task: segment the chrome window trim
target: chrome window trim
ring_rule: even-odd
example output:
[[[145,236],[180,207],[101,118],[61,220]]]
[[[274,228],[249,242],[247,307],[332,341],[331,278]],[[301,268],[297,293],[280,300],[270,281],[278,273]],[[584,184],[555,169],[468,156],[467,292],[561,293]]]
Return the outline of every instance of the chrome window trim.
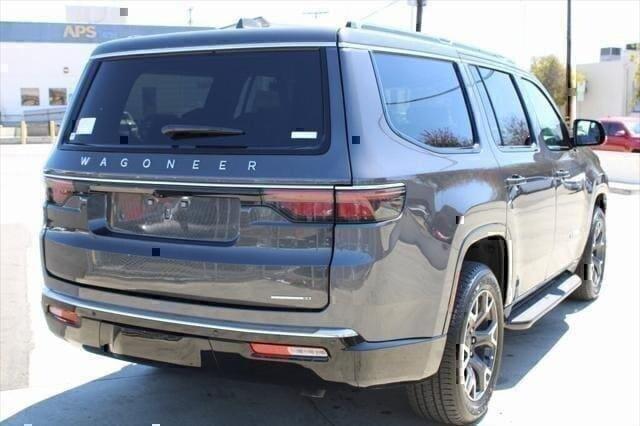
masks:
[[[395,48],[373,45],[344,42],[338,42],[338,48],[350,48],[370,51],[371,52],[380,52],[401,54],[406,55],[423,57],[443,60],[452,61],[458,61],[458,57],[453,55],[449,56],[432,53],[418,50]]]
[[[241,188],[248,189],[252,188],[279,189],[331,189],[350,190],[385,189],[399,187],[405,187],[404,183],[394,183],[367,185],[341,186],[339,185],[303,185],[281,184],[265,184],[255,183],[247,184],[225,183],[217,183],[178,181],[148,180],[124,179],[89,177],[48,173],[46,172],[42,174],[46,178],[100,183],[138,185],[196,187],[219,188]]]
[[[136,312],[97,302],[90,302],[55,292],[45,287],[43,290],[43,296],[55,301],[80,308],[102,313],[121,316],[141,320],[153,321],[182,326],[197,327],[228,332],[236,332],[240,333],[310,338],[324,338],[328,339],[356,337],[358,334],[354,330],[345,328],[319,328],[312,332],[300,331],[296,331],[294,327],[271,326],[262,328],[258,325],[232,325],[217,323],[213,321],[204,322],[177,318],[157,313],[151,313],[147,311],[140,311]]]
[[[200,52],[226,50],[268,49],[287,48],[324,47],[336,47],[336,43],[332,42],[281,42],[277,43],[256,43],[234,44],[206,45],[169,48],[144,49],[140,50],[120,51],[94,55],[91,56],[90,59],[97,59],[146,55],[171,54]]]

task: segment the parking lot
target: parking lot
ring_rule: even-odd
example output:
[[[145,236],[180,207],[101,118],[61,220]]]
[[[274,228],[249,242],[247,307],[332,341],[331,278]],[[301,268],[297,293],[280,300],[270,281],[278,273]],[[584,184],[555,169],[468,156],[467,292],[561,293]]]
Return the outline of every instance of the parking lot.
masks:
[[[51,145],[0,146],[0,203],[1,275],[0,420],[7,425],[83,424],[108,425],[287,424],[325,425],[425,424],[412,414],[401,387],[364,391],[330,390],[323,399],[311,399],[300,395],[299,389],[263,383],[250,383],[214,378],[199,370],[159,369],[103,358],[83,351],[56,338],[48,332],[39,305],[41,281],[38,240],[43,192],[39,171]],[[604,153],[603,162],[610,176],[625,184],[623,192],[609,194],[607,267],[601,297],[593,304],[567,300],[528,331],[507,333],[502,369],[497,390],[483,424],[591,424],[640,425],[638,402],[640,398],[640,222],[640,193],[634,190],[634,178],[639,176],[640,155]]]

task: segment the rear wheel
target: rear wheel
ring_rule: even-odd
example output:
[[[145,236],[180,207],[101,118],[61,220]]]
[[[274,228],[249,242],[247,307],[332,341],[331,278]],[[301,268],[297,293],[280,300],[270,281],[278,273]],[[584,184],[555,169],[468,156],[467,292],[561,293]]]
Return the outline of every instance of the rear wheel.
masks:
[[[503,311],[500,287],[493,273],[486,265],[475,262],[465,262],[462,267],[457,294],[443,357],[437,374],[420,383],[407,386],[410,404],[416,413],[442,423],[461,425],[475,422],[485,414],[497,380],[501,359],[503,340]]]
[[[606,227],[604,210],[596,206],[593,216],[590,233],[580,262],[578,266],[577,274],[582,278],[583,284],[570,296],[574,299],[590,301],[596,299],[599,295],[601,289],[604,271],[606,256]]]

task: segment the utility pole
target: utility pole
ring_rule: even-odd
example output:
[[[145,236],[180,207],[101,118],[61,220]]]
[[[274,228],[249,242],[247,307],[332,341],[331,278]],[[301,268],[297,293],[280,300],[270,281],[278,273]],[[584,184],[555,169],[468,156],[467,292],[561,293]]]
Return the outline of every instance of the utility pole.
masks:
[[[571,47],[571,0],[567,0],[567,34],[566,61],[566,81],[567,93],[566,116],[566,122],[571,126],[572,112],[572,101],[574,89],[572,79]]]
[[[193,7],[189,7],[188,10],[188,25],[191,26],[192,24],[192,13]]]
[[[422,26],[422,22],[423,8],[424,4],[425,6],[426,0],[417,0],[416,3],[416,32],[421,32]]]

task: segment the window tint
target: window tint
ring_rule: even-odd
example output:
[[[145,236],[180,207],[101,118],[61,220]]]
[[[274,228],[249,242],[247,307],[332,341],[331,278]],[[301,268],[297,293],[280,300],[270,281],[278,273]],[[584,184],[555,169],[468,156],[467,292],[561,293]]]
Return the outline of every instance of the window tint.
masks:
[[[608,136],[615,136],[616,132],[625,130],[624,126],[620,123],[616,122],[609,122],[605,124],[605,129]]]
[[[39,88],[21,88],[21,106],[40,106],[39,93]]]
[[[474,143],[470,116],[454,64],[450,62],[416,57],[377,53],[375,59],[382,88],[384,105],[391,125],[400,133],[419,143],[435,147],[471,147]]]
[[[146,57],[106,60],[100,63],[75,121],[75,125],[66,143],[104,146],[168,148],[172,149],[231,148],[238,150],[290,150],[318,148],[324,141],[328,126],[325,98],[322,51],[316,49],[305,50],[234,52],[207,54]],[[212,134],[211,130],[200,132],[203,126],[207,129],[233,129],[235,134]],[[169,126],[182,133],[172,138],[162,132]],[[194,130],[186,136],[189,127]]]
[[[473,79],[473,83],[477,90],[480,95],[484,111],[489,123],[491,133],[496,141],[501,141],[500,131],[499,130],[497,121],[485,86],[480,75],[478,68],[472,65],[471,70]]]
[[[516,146],[529,145],[531,142],[529,129],[525,114],[517,92],[509,74],[481,67],[477,67],[477,73],[479,73],[485,85],[488,95],[497,123],[501,138],[502,145],[507,146]]]
[[[548,99],[536,85],[529,81],[525,80],[521,80],[529,102],[537,118],[540,129],[540,133],[537,140],[542,140],[548,147],[569,147],[568,138],[565,136],[564,125],[562,121],[558,116]]]

